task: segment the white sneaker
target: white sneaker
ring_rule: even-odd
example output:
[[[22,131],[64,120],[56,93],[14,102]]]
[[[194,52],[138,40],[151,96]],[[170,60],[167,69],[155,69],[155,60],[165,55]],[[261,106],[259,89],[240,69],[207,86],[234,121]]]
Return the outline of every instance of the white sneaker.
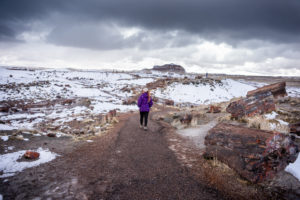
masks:
[[[142,129],[144,127],[141,125],[138,126]]]
[[[149,129],[145,126],[144,125],[144,130],[148,130]]]

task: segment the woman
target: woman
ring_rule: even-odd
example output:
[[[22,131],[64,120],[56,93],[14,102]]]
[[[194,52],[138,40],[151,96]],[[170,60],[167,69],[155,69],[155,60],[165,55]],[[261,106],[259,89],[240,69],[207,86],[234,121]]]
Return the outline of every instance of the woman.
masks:
[[[144,88],[143,91],[142,95],[139,97],[138,101],[138,105],[140,112],[140,128],[144,128],[145,131],[146,130],[147,130],[148,115],[151,107],[152,107],[153,104],[152,99],[149,92],[148,88]],[[143,126],[143,120],[144,122],[144,127]]]

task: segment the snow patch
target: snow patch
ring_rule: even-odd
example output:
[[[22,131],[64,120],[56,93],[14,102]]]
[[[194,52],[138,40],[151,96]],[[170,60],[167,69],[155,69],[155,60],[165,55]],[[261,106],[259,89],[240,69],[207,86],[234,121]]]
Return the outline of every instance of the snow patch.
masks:
[[[41,154],[40,155],[39,159],[34,161],[28,162],[18,162],[17,160],[21,158],[24,154],[27,151],[23,150],[11,153],[0,155],[0,172],[4,173],[0,176],[0,178],[3,178],[13,176],[17,173],[22,171],[28,168],[35,167],[41,164],[49,162],[55,159],[58,154],[51,152],[47,149],[42,149],[41,147],[37,149],[37,152]]]
[[[299,154],[295,162],[294,163],[290,163],[285,169],[285,171],[289,172],[290,173],[294,176],[300,181],[300,157]]]
[[[8,141],[9,137],[10,136],[1,136],[1,139],[4,141]]]
[[[0,124],[0,130],[13,130],[18,129],[16,127],[4,124]]]
[[[90,143],[94,141],[92,140],[85,140]]]
[[[265,114],[265,118],[270,120],[275,119],[278,114],[274,111],[273,112],[269,114]]]
[[[199,85],[188,84],[190,85],[184,85],[180,83],[175,83],[171,84],[168,88],[164,89],[160,88],[156,90],[154,96],[162,98],[174,100],[175,103],[187,102],[197,104],[207,104],[220,102],[227,101],[235,97],[245,96],[248,91],[255,89],[253,86],[250,86],[243,83],[229,79],[225,80],[222,80],[222,86],[216,83],[213,87],[208,84],[204,85],[201,84]]]

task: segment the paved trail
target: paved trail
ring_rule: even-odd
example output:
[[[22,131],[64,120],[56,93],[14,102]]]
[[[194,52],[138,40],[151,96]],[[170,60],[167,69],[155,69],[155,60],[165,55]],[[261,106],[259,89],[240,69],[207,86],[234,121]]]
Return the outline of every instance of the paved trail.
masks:
[[[54,162],[50,166],[38,167],[41,169],[35,170],[35,176],[29,181],[23,182],[13,190],[10,188],[5,192],[24,192],[23,197],[30,198],[35,197],[59,199],[168,199],[222,199],[222,197],[216,190],[212,189],[197,181],[177,160],[173,152],[169,149],[161,127],[156,121],[149,120],[149,131],[144,131],[138,127],[138,115],[134,114],[119,124],[119,128],[109,139],[100,137],[90,144],[84,145],[70,154],[66,155]],[[35,187],[35,191],[27,192]],[[34,177],[40,177],[33,181]],[[42,179],[39,174],[43,174]],[[18,184],[17,179],[14,183]]]

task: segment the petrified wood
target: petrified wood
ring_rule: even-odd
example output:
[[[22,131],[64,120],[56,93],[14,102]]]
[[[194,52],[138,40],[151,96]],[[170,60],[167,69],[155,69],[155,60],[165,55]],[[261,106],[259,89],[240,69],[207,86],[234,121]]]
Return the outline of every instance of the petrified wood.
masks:
[[[220,123],[210,130],[209,133],[205,138],[206,151],[205,156],[210,157],[215,157],[222,162],[226,163],[230,167],[240,174],[244,178],[254,183],[261,182],[267,178],[271,178],[278,172],[282,170],[290,163],[295,161],[298,155],[298,147],[289,136],[276,132],[253,129],[241,126],[228,124],[224,123]]]

